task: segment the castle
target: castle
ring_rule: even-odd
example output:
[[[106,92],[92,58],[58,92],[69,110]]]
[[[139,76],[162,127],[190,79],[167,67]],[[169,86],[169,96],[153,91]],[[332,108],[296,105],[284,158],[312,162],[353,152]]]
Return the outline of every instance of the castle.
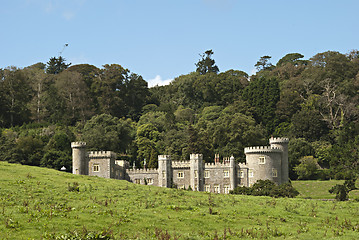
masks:
[[[202,154],[191,154],[189,160],[183,161],[172,160],[170,155],[158,155],[158,169],[140,169],[130,168],[129,163],[123,160],[116,160],[116,154],[110,151],[95,151],[87,152],[85,142],[72,142],[73,174],[77,174],[95,176],[125,180],[138,184],[144,184],[165,187],[173,187],[218,193],[226,193],[238,186],[251,186],[258,180],[271,180],[277,184],[285,183],[289,181],[288,174],[288,147],[289,139],[285,138],[272,138],[269,139],[270,146],[264,146],[248,147],[243,150],[246,156],[246,163],[236,163],[234,156],[225,158],[221,162],[219,155],[216,153],[214,163],[204,163]]]

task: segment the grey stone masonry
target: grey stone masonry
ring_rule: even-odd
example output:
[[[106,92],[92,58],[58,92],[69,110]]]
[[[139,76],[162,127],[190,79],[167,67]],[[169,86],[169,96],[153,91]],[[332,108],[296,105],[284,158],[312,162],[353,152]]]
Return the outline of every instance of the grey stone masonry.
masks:
[[[72,151],[72,159],[73,159],[72,163],[73,174],[88,175],[88,160],[86,154],[87,154],[86,149],[86,143],[84,142],[73,142],[71,143]]]
[[[86,152],[86,143],[82,142],[74,142],[71,144],[73,151],[73,174],[78,174],[95,176],[125,180],[139,184],[145,184],[164,187],[190,188],[195,191],[204,191],[218,193],[226,193],[238,186],[250,186],[259,180],[270,180],[278,184],[289,182],[288,173],[288,138],[272,138],[269,140],[270,146],[258,146],[245,148],[244,152],[246,156],[246,163],[236,163],[233,156],[220,159],[219,154],[216,154],[214,163],[203,163],[203,154],[191,154],[189,160],[181,161],[173,161],[169,155],[158,155],[158,169],[130,169],[129,162],[122,160],[116,160],[116,154],[110,151],[102,151]]]

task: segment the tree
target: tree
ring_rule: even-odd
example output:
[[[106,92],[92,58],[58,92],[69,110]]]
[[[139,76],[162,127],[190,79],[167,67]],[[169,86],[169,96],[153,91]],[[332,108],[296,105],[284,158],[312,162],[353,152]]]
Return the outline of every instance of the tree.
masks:
[[[210,57],[215,53],[211,50],[207,50],[204,54],[200,54],[201,58],[198,62],[198,63],[195,64],[197,68],[196,71],[202,75],[207,73],[212,72],[217,74],[219,71],[219,69],[217,65],[215,65],[215,60],[214,60]]]
[[[16,67],[13,67],[2,70],[0,73],[1,75],[0,84],[0,93],[2,97],[0,99],[3,105],[0,108],[3,108],[3,112],[1,113],[3,124],[6,127],[17,125],[20,125],[29,120],[30,116],[30,112],[28,108],[28,103],[30,102],[32,93],[28,77],[25,75],[23,70],[17,69]]]
[[[89,90],[82,77],[81,73],[67,71],[63,71],[55,77],[55,85],[57,92],[59,96],[64,102],[64,110],[65,114],[63,117],[68,123],[73,124],[79,120],[84,121],[90,118],[93,113],[91,98],[87,96],[89,96]]]
[[[306,156],[300,159],[299,160],[300,164],[293,168],[297,174],[299,180],[311,180],[316,179],[317,175],[317,172],[320,167],[316,159],[312,156]]]
[[[249,105],[254,108],[254,117],[257,123],[261,123],[266,127],[269,134],[273,132],[275,128],[278,123],[278,119],[276,115],[276,106],[280,98],[280,91],[278,82],[276,78],[270,78],[261,76],[258,78],[254,78],[246,88],[245,88],[242,96],[244,100],[248,101]]]
[[[66,63],[65,64],[66,60],[60,56],[58,58],[54,57],[50,58],[50,59],[47,63],[46,73],[51,74],[58,74],[65,70],[66,69],[71,65],[71,63],[67,64]]]
[[[129,70],[124,68],[120,65],[116,64],[112,64],[110,65],[106,64],[103,69],[100,70],[100,73],[94,80],[91,87],[91,90],[94,94],[96,98],[98,106],[98,112],[103,113],[109,114],[116,117],[124,117],[128,112],[124,101],[125,89],[125,81],[129,73]]]
[[[48,112],[47,112],[45,100],[46,100],[46,95],[50,85],[51,81],[51,77],[48,77],[44,70],[46,64],[38,63],[24,69],[25,73],[29,79],[30,85],[32,89],[32,99],[29,105],[29,108],[31,112],[31,119],[32,119],[39,123],[45,121]]]
[[[290,179],[295,180],[298,176],[294,170],[295,167],[300,164],[299,158],[300,159],[305,156],[312,156],[314,155],[314,151],[312,145],[304,139],[302,138],[294,138],[292,139],[291,139],[288,146],[289,164],[289,173]]]
[[[156,144],[159,139],[160,135],[160,134],[156,127],[153,125],[149,123],[150,124],[145,124],[138,127],[137,129],[136,140],[136,144],[138,148],[138,159],[143,165],[143,161],[144,159],[151,160],[147,163],[147,167],[152,168],[158,167],[157,166],[157,157],[158,153],[156,148]]]
[[[329,193],[334,194],[336,194],[336,197],[335,197],[337,201],[347,201],[349,198],[348,194],[350,190],[344,185],[338,184],[337,184],[329,190]]]
[[[299,53],[289,53],[279,60],[276,65],[278,68],[278,66],[282,66],[288,63],[292,64],[298,66],[296,65],[303,64],[305,65],[309,62],[305,60],[299,60],[299,59],[304,57],[305,56]]]
[[[134,138],[134,131],[133,122],[129,119],[119,119],[110,115],[106,114],[101,114],[93,117],[88,121],[86,123],[81,131],[83,132],[82,140],[86,142],[90,149],[97,150],[107,150],[114,151],[118,153],[124,153],[130,152],[131,145]]]
[[[269,56],[265,55],[267,56],[262,56],[258,62],[254,65],[258,71],[267,70],[271,69],[273,66],[269,61],[271,58],[271,56]]]

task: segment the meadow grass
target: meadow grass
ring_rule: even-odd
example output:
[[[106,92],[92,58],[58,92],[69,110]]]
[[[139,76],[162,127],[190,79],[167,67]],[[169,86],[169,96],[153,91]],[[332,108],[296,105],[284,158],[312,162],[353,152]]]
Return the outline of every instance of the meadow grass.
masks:
[[[338,184],[343,184],[345,180],[332,180],[328,181],[312,180],[307,180],[303,181],[292,181],[292,184],[299,192],[298,198],[315,199],[335,199],[335,194],[330,194],[328,190],[332,188],[334,186]],[[359,190],[354,190],[349,193],[350,200],[351,199],[359,199]],[[355,186],[359,186],[359,181],[357,181]]]
[[[236,239],[240,238],[281,239],[357,239],[359,235],[359,202],[355,201],[340,202],[298,198],[293,199],[217,194],[162,188],[153,186],[137,185],[124,181],[94,177],[74,175],[49,169],[11,164],[0,161],[0,239],[53,239],[62,235],[76,232],[110,232],[115,239]],[[74,183],[78,183],[78,192]]]

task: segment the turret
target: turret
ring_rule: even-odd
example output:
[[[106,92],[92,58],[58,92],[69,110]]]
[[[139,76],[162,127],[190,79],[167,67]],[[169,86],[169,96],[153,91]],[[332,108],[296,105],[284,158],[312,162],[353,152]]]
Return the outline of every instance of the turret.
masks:
[[[72,151],[72,163],[73,174],[88,175],[88,161],[86,151],[86,143],[84,142],[73,142],[71,143]]]
[[[282,157],[281,178],[281,182],[284,183],[288,182],[289,180],[289,170],[288,151],[288,147],[289,139],[287,138],[275,138],[271,137],[269,140],[270,145],[274,148],[278,148],[282,150]]]
[[[190,182],[191,188],[195,191],[203,191],[204,180],[203,169],[203,155],[201,154],[191,154],[190,157]]]
[[[160,187],[171,187],[172,183],[172,163],[170,155],[159,155],[158,158],[158,182]]]

